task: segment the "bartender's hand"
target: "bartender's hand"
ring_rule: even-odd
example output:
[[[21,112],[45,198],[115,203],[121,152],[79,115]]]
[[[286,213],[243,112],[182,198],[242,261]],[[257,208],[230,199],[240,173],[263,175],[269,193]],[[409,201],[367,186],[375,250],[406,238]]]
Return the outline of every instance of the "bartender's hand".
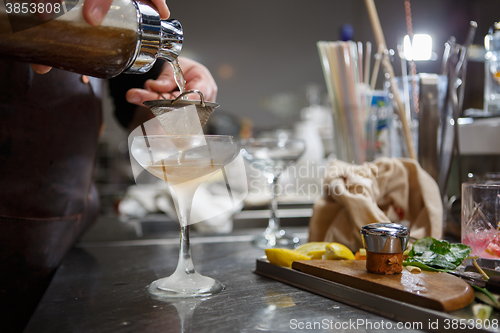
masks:
[[[113,0],[85,0],[82,10],[83,17],[90,25],[95,26],[99,26],[104,18],[110,7]],[[157,9],[162,19],[168,19],[170,15],[170,12],[167,5],[165,0],[140,0],[141,2],[146,3],[152,3]],[[50,71],[51,67],[49,66],[35,64],[31,64],[31,66],[36,73],[40,74],[44,74]],[[62,0],[44,0],[47,2],[60,3]]]
[[[175,99],[179,94],[178,88],[174,78],[173,70],[170,64],[166,62],[163,67],[161,73],[156,80],[147,80],[143,89],[131,89],[126,93],[126,98],[129,103],[136,104],[142,106],[144,101],[162,99],[161,95],[167,99]],[[217,93],[217,86],[214,79],[209,71],[206,67],[195,61],[181,57],[180,56],[178,59],[186,81],[186,90],[198,90],[202,92],[206,101],[210,101],[215,102]],[[198,100],[200,96],[193,94]]]

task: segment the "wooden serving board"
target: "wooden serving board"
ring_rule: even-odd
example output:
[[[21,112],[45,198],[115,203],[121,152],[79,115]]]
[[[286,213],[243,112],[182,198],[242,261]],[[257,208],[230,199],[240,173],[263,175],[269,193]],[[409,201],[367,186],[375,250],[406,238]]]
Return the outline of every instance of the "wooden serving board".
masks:
[[[292,268],[307,274],[381,296],[419,306],[440,311],[451,312],[462,308],[474,301],[474,291],[466,282],[450,274],[444,273],[423,271],[417,274],[411,273],[404,268],[402,274],[388,275],[370,274],[366,269],[364,260],[308,260],[306,261],[297,261],[292,264]]]

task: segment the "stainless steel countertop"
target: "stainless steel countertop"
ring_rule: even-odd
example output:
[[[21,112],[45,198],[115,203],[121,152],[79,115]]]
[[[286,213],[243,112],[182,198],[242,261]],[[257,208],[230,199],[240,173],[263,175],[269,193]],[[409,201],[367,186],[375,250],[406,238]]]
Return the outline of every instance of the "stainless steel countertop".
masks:
[[[127,239],[116,239],[109,241],[88,236],[67,255],[25,330],[26,333],[55,332],[256,332],[260,331],[281,332],[397,332],[397,323],[370,313],[252,273],[256,259],[264,255],[264,251],[253,246],[250,241],[252,235],[262,231],[258,229],[238,231],[229,236],[192,236],[192,254],[196,269],[202,274],[218,279],[225,285],[225,291],[206,299],[189,299],[164,302],[152,299],[146,291],[146,286],[155,279],[169,275],[174,271],[178,256],[178,239],[171,234],[169,238]],[[387,323],[391,323],[393,329],[382,329]],[[306,228],[293,229],[304,235]],[[306,329],[316,323],[316,329]],[[398,331],[417,332],[413,330],[403,329]]]

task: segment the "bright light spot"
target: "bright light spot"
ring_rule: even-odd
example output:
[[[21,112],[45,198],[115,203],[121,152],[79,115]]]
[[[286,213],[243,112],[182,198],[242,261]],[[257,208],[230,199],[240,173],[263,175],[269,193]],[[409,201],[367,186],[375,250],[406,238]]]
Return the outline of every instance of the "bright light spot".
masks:
[[[459,118],[458,120],[458,124],[460,125],[464,125],[473,123],[473,118]]]
[[[432,39],[430,35],[424,34],[414,34],[413,39],[413,44],[410,40],[410,38],[407,34],[404,38],[403,44],[404,48],[404,55],[406,59],[410,61],[413,60],[415,61],[430,60],[432,56]]]

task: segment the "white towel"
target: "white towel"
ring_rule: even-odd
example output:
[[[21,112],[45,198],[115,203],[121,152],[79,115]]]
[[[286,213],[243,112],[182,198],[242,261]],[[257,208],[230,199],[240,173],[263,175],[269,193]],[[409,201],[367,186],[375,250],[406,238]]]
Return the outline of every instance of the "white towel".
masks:
[[[411,236],[418,239],[429,236],[439,239],[442,237],[443,221],[443,208],[438,186],[432,177],[422,169],[416,160],[409,159],[382,158],[370,163],[366,163],[362,165],[354,165],[338,160],[331,161],[326,171],[324,180],[325,188],[325,193],[323,197],[315,202],[311,219],[309,225],[309,241],[323,241],[343,243],[355,252],[362,247],[360,229],[366,224],[381,222],[391,222],[405,224],[409,227]]]

